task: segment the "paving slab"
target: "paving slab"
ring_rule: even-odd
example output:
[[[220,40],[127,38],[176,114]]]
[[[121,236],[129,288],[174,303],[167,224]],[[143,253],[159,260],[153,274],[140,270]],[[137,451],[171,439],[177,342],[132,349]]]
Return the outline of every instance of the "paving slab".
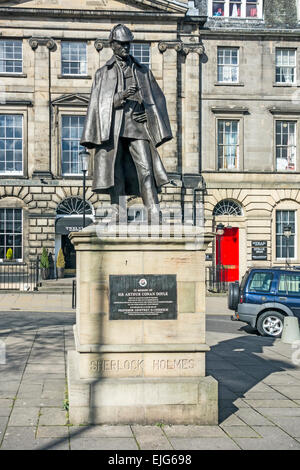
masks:
[[[300,450],[300,443],[281,430],[275,426],[254,426],[253,428],[261,437],[260,439],[246,438],[235,438],[235,442],[239,445],[241,449],[246,450]]]
[[[296,417],[291,416],[287,417],[281,416],[273,416],[273,417],[269,419],[273,419],[271,420],[284,431],[291,436],[294,437],[300,438],[300,416]]]
[[[68,440],[69,435],[69,431],[68,426],[45,426],[39,425],[37,432],[37,436],[36,434],[37,439],[44,438],[67,438]]]
[[[298,404],[293,401],[289,399],[271,399],[273,400],[266,399],[262,400],[256,399],[255,400],[251,399],[245,399],[246,403],[250,405],[253,408],[265,408],[269,407],[273,408],[274,407],[291,408],[295,408],[299,406]]]
[[[225,419],[221,417],[220,416],[219,422],[219,426],[223,429],[224,426],[246,426],[248,425],[237,416],[233,413],[229,413],[229,417],[228,415]]]
[[[165,434],[160,426],[147,426],[135,425],[131,427],[133,434],[136,439],[141,450],[171,450],[172,448],[170,443]]]
[[[67,424],[67,420],[66,411],[60,408],[48,407],[42,407],[40,413],[39,425],[43,426],[44,425],[63,425]]]
[[[18,426],[14,427],[10,425],[7,429],[2,443],[1,450],[30,450],[34,447],[35,443],[35,438],[36,428],[35,426],[25,427]]]
[[[231,439],[229,438],[170,438],[170,442],[175,450],[239,450],[239,446]]]
[[[139,450],[138,446],[134,438],[101,438],[103,439],[95,438],[90,438],[88,439],[72,437],[70,439],[70,446],[71,450],[111,450],[115,451],[120,450]]]
[[[273,388],[283,395],[291,399],[299,399],[300,401],[300,383],[299,381],[299,385],[287,385],[289,386],[283,385],[273,385]]]
[[[26,405],[22,407],[14,407],[10,416],[9,425],[10,426],[21,426],[25,427],[30,426],[36,426],[38,420],[40,408],[38,407],[31,407]]]
[[[242,426],[235,425],[231,426],[226,425],[222,425],[222,429],[224,430],[226,434],[233,438],[259,438],[260,436],[256,431],[249,426],[246,425]]]
[[[296,408],[268,408],[257,408],[256,410],[258,413],[271,419],[275,416],[287,416],[285,417],[291,416],[295,416],[300,417],[300,406]]]
[[[199,437],[207,438],[211,437],[213,438],[226,437],[225,432],[218,426],[211,426],[181,425],[174,425],[172,426],[164,426],[163,429],[164,433],[170,438],[176,437],[180,438],[191,437]]]
[[[132,438],[133,434],[131,429],[129,425],[93,425],[91,426],[69,426],[69,432],[71,437],[93,438]]]
[[[300,386],[300,380],[298,379],[294,376],[287,373],[281,372],[278,372],[271,374],[264,379],[264,383],[271,385],[296,385]]]
[[[251,426],[256,425],[261,425],[271,426],[272,424],[269,420],[260,414],[256,411],[250,408],[246,408],[248,409],[241,409],[239,410],[235,413],[237,417],[238,417],[242,420],[247,424]]]
[[[41,438],[35,440],[33,450],[61,450],[70,450],[70,446],[68,438],[48,439],[50,438]]]

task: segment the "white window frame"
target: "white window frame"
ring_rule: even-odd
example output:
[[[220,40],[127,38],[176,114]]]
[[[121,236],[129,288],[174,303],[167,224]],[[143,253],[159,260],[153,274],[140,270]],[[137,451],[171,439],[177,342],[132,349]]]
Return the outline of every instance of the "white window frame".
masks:
[[[80,151],[80,144],[78,141],[78,166],[79,170],[78,173],[67,172],[63,173],[63,139],[64,141],[63,134],[63,118],[66,117],[76,117],[80,118],[80,117],[84,119],[85,116],[82,114],[62,112],[60,116],[60,163],[61,173],[62,177],[75,177],[82,176],[82,172],[80,169],[79,153]],[[79,140],[80,142],[80,138],[79,136]]]
[[[132,42],[130,48],[130,54],[135,57],[140,63],[146,65],[150,70],[151,66],[151,45],[150,43],[146,43]],[[148,54],[144,54],[143,51],[143,46],[147,46],[148,52]],[[137,48],[141,48],[141,53],[139,53],[133,49],[139,49]],[[146,57],[144,57],[148,55],[148,60],[146,60]]]
[[[275,49],[275,82],[276,84],[287,85],[292,85],[297,83],[297,50],[294,48],[279,47]],[[285,65],[279,64],[278,66],[277,59],[277,53],[280,52],[284,52],[282,51],[293,52],[294,54],[294,64],[290,65]],[[294,73],[293,78],[293,80],[283,81],[277,81],[277,68],[280,69],[285,69],[283,68],[289,69],[293,69]]]
[[[278,233],[277,230],[277,214],[280,212],[292,212],[295,214],[294,223],[295,230],[293,234],[294,238],[294,255],[293,257],[289,256],[288,259],[291,260],[296,260],[297,258],[297,214],[298,214],[297,210],[293,209],[276,209],[275,218],[275,257],[276,261],[282,261],[287,259],[287,257],[277,257],[277,236],[281,236],[281,243],[280,247],[281,255],[286,242],[283,233],[283,231]],[[288,218],[288,222],[287,220],[286,225],[290,225],[289,216]],[[288,243],[290,243],[290,240],[288,240]],[[290,251],[289,254],[290,256]]]
[[[24,225],[24,217],[23,210],[20,208],[0,207],[0,211],[3,210],[20,210],[21,212],[21,232],[16,232],[16,233],[20,235],[21,233],[21,258],[15,258],[14,261],[18,262],[22,262],[23,260],[23,245],[24,239],[23,235]],[[2,262],[6,259],[6,255],[7,249],[10,247],[6,247],[4,254],[4,258],[0,258],[0,262]],[[4,235],[8,233],[6,231],[2,232],[0,228],[0,234],[2,234]],[[14,233],[13,231],[13,235],[15,235],[15,231]],[[13,221],[15,220],[13,217]],[[13,252],[14,254],[14,249]]]
[[[217,167],[218,171],[239,171],[240,167],[240,128],[241,124],[240,119],[234,118],[218,118],[217,121]],[[229,123],[232,125],[233,122],[237,122],[237,137],[236,150],[237,148],[236,166],[231,167],[227,167],[223,164],[226,162],[226,156],[224,153],[224,148],[229,146],[229,147],[233,145],[229,144],[220,144],[219,141],[219,126],[220,122]],[[222,166],[220,166],[220,162],[219,151],[220,146],[222,146],[223,147]]]
[[[14,43],[18,43],[21,47],[21,58],[19,59],[14,58],[16,57],[11,58],[7,57],[4,53],[4,57],[0,59],[4,61],[5,64],[9,61],[13,61],[14,63],[17,62],[15,61],[21,62],[21,70],[19,71],[6,71],[8,70],[1,71],[0,69],[0,74],[3,75],[18,75],[23,74],[23,41],[18,39],[0,39],[0,43],[8,45],[9,42],[13,47],[13,51],[14,49]],[[15,63],[13,67],[14,69],[15,67]]]
[[[14,170],[6,170],[0,171],[0,176],[7,175],[16,176],[20,176],[24,175],[24,134],[25,136],[24,129],[24,114],[21,112],[4,112],[4,111],[0,113],[1,116],[21,116],[22,118],[22,135],[21,139],[17,138],[13,139],[16,140],[21,140],[22,144],[21,146],[22,158],[22,168],[20,171]],[[6,141],[10,138],[5,138],[0,137],[0,140],[4,139]],[[4,160],[7,161],[7,158]],[[7,129],[7,127],[4,128]]]
[[[262,19],[263,17],[263,0],[258,0],[257,5],[257,16],[254,17],[246,16],[247,8],[247,3],[251,3],[251,0],[240,0],[236,2],[232,0],[220,0],[219,4],[220,3],[224,3],[224,15],[219,17],[213,15],[213,4],[214,0],[209,0],[208,7],[208,13],[209,17],[216,18],[235,18],[242,19],[240,18],[251,19]],[[230,4],[233,3],[241,3],[241,12],[240,16],[236,17],[232,16],[229,15],[230,11]]]
[[[217,83],[226,83],[224,84],[230,83],[234,84],[239,83],[239,48],[237,47],[223,47],[223,46],[217,48]],[[225,51],[230,51],[230,57],[232,62],[232,51],[236,51],[237,53],[237,64],[225,64]],[[224,71],[226,68],[230,69],[231,80],[219,80],[219,68],[223,67],[223,79],[224,77]],[[219,63],[219,53],[220,51],[224,51],[223,60],[224,63],[222,64]],[[236,76],[236,80],[232,80],[232,72],[233,68],[237,70]]]
[[[87,66],[88,68],[87,59],[87,43],[83,41],[69,41],[65,40],[67,41],[61,41],[61,76],[65,77],[72,76],[87,76]],[[81,58],[79,55],[79,49],[77,50],[78,56],[78,60],[71,60],[71,51],[70,49],[72,45],[78,45],[80,44],[85,46],[85,60],[81,60]],[[69,50],[70,56],[69,60],[63,60],[63,48],[67,45],[69,45]],[[70,71],[71,63],[74,63],[79,64],[79,72],[74,72]],[[69,64],[69,72],[65,73],[63,67],[63,63],[65,62]],[[82,66],[83,70],[81,72],[81,68]]]
[[[280,171],[291,172],[295,172],[297,169],[297,142],[298,126],[298,122],[295,120],[276,119],[275,122],[275,170],[276,172]],[[289,127],[292,123],[294,126],[294,136],[293,140],[294,144],[281,145],[277,145],[277,124],[281,122],[283,127],[286,123],[286,127],[287,126],[289,131]],[[289,148],[294,149],[294,168],[278,168],[278,164],[277,151],[278,148],[283,148],[286,147],[287,149],[287,155],[289,152]],[[282,160],[286,160],[288,164],[288,159],[280,159]],[[281,131],[281,135],[282,137],[282,133]]]

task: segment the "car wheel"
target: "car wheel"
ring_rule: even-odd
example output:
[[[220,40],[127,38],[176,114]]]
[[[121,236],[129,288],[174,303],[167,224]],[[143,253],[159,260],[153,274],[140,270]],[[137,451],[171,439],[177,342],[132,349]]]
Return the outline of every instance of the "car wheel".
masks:
[[[258,319],[257,324],[257,329],[260,335],[264,336],[277,337],[281,337],[284,321],[284,315],[278,312],[272,311],[267,311],[261,315]]]
[[[228,293],[228,308],[235,311],[237,308],[239,301],[239,297],[240,291],[239,284],[238,282],[234,282],[229,284]]]

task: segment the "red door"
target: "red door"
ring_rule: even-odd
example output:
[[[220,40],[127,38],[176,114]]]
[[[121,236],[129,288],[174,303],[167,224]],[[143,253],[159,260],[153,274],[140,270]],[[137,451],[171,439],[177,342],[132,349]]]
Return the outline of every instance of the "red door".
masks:
[[[225,268],[224,273],[222,276],[222,280],[226,282],[233,282],[239,280],[239,228],[224,228],[224,236],[216,236],[216,266],[220,265]]]

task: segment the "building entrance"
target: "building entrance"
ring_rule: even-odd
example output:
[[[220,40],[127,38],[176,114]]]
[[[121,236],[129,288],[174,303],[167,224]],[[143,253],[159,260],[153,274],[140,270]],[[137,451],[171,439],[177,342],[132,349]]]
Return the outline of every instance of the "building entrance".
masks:
[[[65,269],[69,269],[74,270],[76,269],[76,254],[75,249],[73,245],[70,241],[68,237],[68,235],[62,235],[61,238],[61,246],[65,259]]]
[[[55,252],[56,258],[61,247],[65,258],[65,270],[70,274],[75,274],[76,266],[76,253],[73,245],[70,241],[68,236],[72,232],[76,232],[82,230],[83,226],[83,202],[81,198],[77,197],[73,197],[64,200],[58,207],[56,220],[55,243]],[[85,207],[85,227],[93,223],[93,215],[92,206],[86,202]]]
[[[224,230],[224,234],[220,236],[218,242],[216,246],[216,265],[222,267],[223,272],[222,274],[224,282],[233,282],[239,280],[239,229],[226,227]]]

